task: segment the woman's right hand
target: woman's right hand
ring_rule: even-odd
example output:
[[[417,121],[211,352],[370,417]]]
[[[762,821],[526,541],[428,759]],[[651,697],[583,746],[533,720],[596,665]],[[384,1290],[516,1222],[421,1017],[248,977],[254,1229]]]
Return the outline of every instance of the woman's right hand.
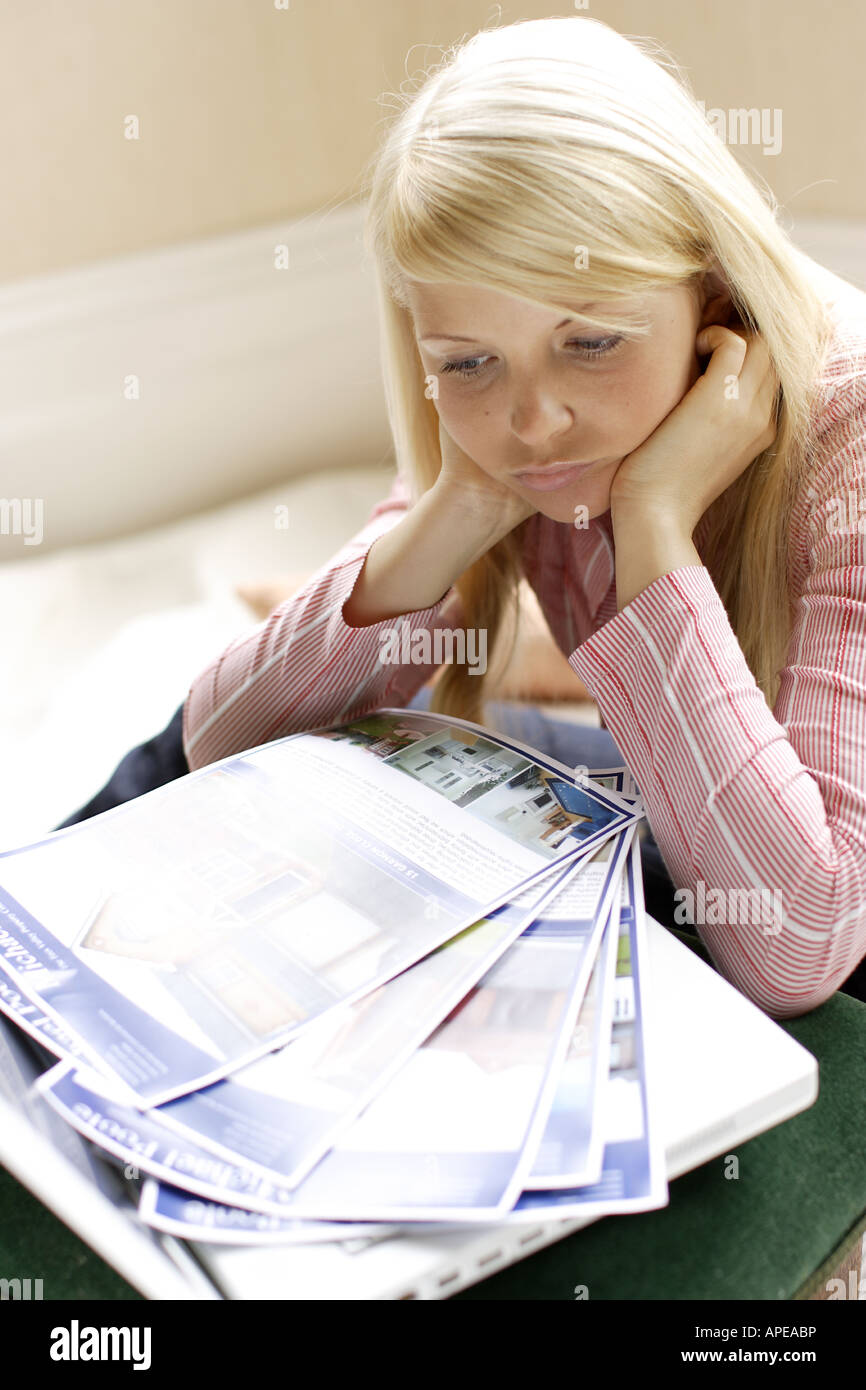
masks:
[[[341,609],[344,621],[352,627],[361,627],[436,605],[467,570],[504,537],[538,509],[504,484],[492,479],[451,438],[439,420],[442,467],[433,485],[408,509],[400,522],[372,543],[353,590]]]
[[[439,436],[442,455],[442,467],[435,486],[441,495],[449,495],[470,513],[484,532],[493,534],[495,539],[490,541],[490,546],[536,512],[537,508],[504,483],[498,482],[482,469],[451,437],[440,418],[439,425]]]

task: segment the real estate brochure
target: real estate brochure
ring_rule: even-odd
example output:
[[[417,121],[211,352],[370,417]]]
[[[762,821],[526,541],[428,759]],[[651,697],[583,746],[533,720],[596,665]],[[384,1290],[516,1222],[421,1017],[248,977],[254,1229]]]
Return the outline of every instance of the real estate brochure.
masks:
[[[194,1192],[229,1201],[235,1192],[264,1212],[279,1212],[286,1195],[272,1187],[292,1187],[329,1147],[334,1136],[350,1122],[504,951],[533,906],[554,891],[566,871],[557,870],[552,882],[526,890],[518,899],[462,933],[357,1003],[330,1010],[298,1039],[241,1069],[231,1077],[144,1113],[130,1105],[123,1086],[67,1058],[45,1074],[38,1083],[48,1102],[85,1136],[132,1165],[168,1181],[186,1179]]]
[[[648,1040],[650,1031],[648,1021],[652,1005],[648,983],[648,965],[639,839],[634,833],[622,888],[609,1073],[602,1117],[605,1144],[601,1177],[597,1183],[568,1190],[525,1191],[504,1219],[508,1222],[530,1220],[544,1214],[597,1216],[655,1209],[667,1204],[668,1196],[664,1148],[657,1108],[653,1102],[658,1079]]]
[[[562,1067],[544,1133],[531,1169],[524,1182],[526,1189],[571,1188],[599,1181],[601,1174],[604,1145],[600,1109],[596,1102],[608,1075],[610,1052],[611,1020],[614,998],[613,972],[616,965],[619,934],[619,905],[606,924],[603,939]]]
[[[299,1095],[308,1067],[311,1092],[321,1083],[314,1070],[324,1064],[322,1040],[311,1050],[305,1037],[200,1094],[206,1097],[218,1093],[226,1099],[204,1111],[204,1122],[219,1120],[220,1146],[191,1124],[167,1124],[166,1115],[195,1096],[143,1113],[130,1108],[106,1080],[64,1061],[45,1074],[38,1083],[50,1104],[81,1133],[129,1165],[169,1183],[180,1184],[199,1196],[279,1217],[298,1205],[286,1190],[286,1174],[249,1163],[247,1156],[279,1143],[279,1099],[285,1123],[298,1123],[299,1105],[289,1104],[293,1084]],[[506,953],[494,940],[500,969],[479,967],[480,950],[471,944],[484,923],[448,944],[378,991],[379,1032],[366,1065],[362,1054],[353,1062],[353,1030],[341,1013],[342,1038],[325,1038],[324,1059],[328,1076],[327,1044],[334,1042],[339,1074],[363,1086],[349,1084],[350,1107],[344,1106],[341,1125],[331,1125],[331,1143],[399,1067],[383,1065],[389,1040],[399,1062],[408,1060],[453,1004],[453,982],[440,968],[423,982],[428,997],[444,979],[446,987],[435,1010],[423,996],[403,989],[410,976],[422,977],[425,968],[453,956],[464,986],[456,1002],[469,997],[480,974],[483,1000],[498,988],[497,1001],[505,1000],[505,965],[521,987],[510,991],[512,1013],[528,1006],[542,1011],[541,1038],[557,1021],[552,1007],[559,996],[569,1005],[559,1030],[562,1048],[592,964],[600,927],[620,891],[626,840],[620,836],[602,846],[587,865],[570,866],[566,880],[535,909],[533,923]],[[485,1047],[496,1072],[508,1071],[506,1055],[490,1057],[503,1028],[484,1017],[469,1036],[475,1045],[469,1063],[479,1061],[478,1049]],[[283,1067],[279,1085],[269,1092],[238,1084],[270,1061]],[[549,1068],[536,1073],[537,1091],[530,1114],[536,1126],[544,1120],[538,1105]],[[418,1035],[418,1018],[405,1015],[413,1003],[427,1006],[428,1020],[437,1020]],[[318,1124],[315,1155],[321,1159],[323,1125]],[[519,1190],[518,1152],[512,1182]],[[584,882],[589,867],[594,867],[592,888]],[[357,1200],[364,1198],[355,1178],[352,1183]],[[427,1122],[446,1128],[431,1112]],[[414,1155],[406,1155],[406,1170],[412,1165]],[[499,1089],[510,1076],[496,1078]],[[336,1168],[325,1160],[324,1173]],[[526,1024],[519,1036],[526,1041]]]
[[[612,1021],[607,1084],[594,1100],[604,1140],[602,1175],[597,1181],[564,1190],[524,1190],[507,1210],[497,1213],[494,1228],[550,1217],[599,1216],[654,1209],[667,1204],[668,1194],[662,1139],[652,1111],[653,1069],[647,1046],[646,948],[638,838],[632,833],[618,900],[612,906],[612,924],[616,929],[615,975],[607,967],[600,972],[612,997],[612,1007],[600,1007],[605,1018]],[[216,1242],[235,1241],[231,1228],[245,1230],[248,1243],[273,1243],[274,1235],[266,1229],[257,1236],[252,1211],[248,1223],[232,1214],[232,1208],[215,1203],[204,1208],[183,1189],[149,1180],[142,1191],[139,1213],[158,1228],[191,1239],[200,1238],[204,1221],[227,1234],[212,1237]],[[403,1231],[419,1234],[487,1223],[483,1208],[467,1206],[460,1211],[442,1209],[436,1222],[404,1216],[390,1230],[373,1222],[352,1224],[354,1237],[377,1241],[399,1238]],[[547,1080],[559,1088],[567,1061],[563,1057]],[[534,1152],[528,1143],[523,1157]],[[427,1191],[434,1191],[433,1174]],[[344,1179],[354,1185],[355,1174]],[[294,1237],[301,1238],[301,1222]]]
[[[667,1192],[645,1115],[647,1072],[642,1049],[638,824],[644,809],[626,768],[572,769],[477,725],[422,711],[382,710],[350,724],[292,736],[214,765],[111,812],[0,857],[0,1011],[58,1062],[38,1075],[29,1100],[91,1155],[94,1171],[137,1202],[139,1218],[161,1238],[244,1246],[339,1244],[349,1250],[419,1232],[594,1212],[662,1206]]]
[[[294,735],[202,769],[93,819],[0,856],[0,954],[9,983],[79,1041],[94,1069],[116,1077],[141,1107],[158,1105],[218,1080],[301,1033],[331,1008],[360,999],[499,907],[557,866],[582,858],[641,816],[633,802],[477,726],[424,712],[384,709],[348,725]]]

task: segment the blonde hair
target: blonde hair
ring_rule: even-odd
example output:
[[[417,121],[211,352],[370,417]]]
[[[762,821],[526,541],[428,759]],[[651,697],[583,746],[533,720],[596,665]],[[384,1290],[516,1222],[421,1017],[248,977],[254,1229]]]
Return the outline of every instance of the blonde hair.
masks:
[[[788,556],[791,509],[809,457],[815,387],[831,329],[803,258],[777,220],[777,206],[769,188],[759,189],[713,130],[676,63],[653,39],[625,37],[598,20],[576,16],[525,21],[481,32],[451,49],[414,94],[404,94],[367,181],[366,245],[374,260],[378,291],[385,392],[397,463],[415,500],[435,483],[441,464],[437,410],[428,396],[406,292],[407,281],[477,284],[572,314],[578,283],[581,300],[602,302],[606,315],[582,316],[595,327],[640,333],[640,326],[617,311],[616,298],[681,285],[696,287],[703,273],[713,269],[725,283],[741,326],[763,336],[779,380],[776,439],[706,511],[695,535],[751,671],[772,710],[793,616],[789,597]],[[522,568],[520,526],[479,559],[457,582],[466,624],[487,629],[490,650],[509,610],[514,614]],[[447,666],[435,687],[432,708],[483,722],[483,680],[458,664]],[[579,248],[588,252],[577,270]]]

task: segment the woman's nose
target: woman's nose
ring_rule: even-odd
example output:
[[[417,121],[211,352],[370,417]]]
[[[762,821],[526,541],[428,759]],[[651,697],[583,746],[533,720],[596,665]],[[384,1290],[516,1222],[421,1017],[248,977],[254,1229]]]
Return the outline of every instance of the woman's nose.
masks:
[[[548,446],[555,447],[555,441],[573,429],[575,416],[569,405],[556,395],[542,388],[536,387],[525,390],[513,404],[511,414],[511,429],[526,445],[541,452]]]

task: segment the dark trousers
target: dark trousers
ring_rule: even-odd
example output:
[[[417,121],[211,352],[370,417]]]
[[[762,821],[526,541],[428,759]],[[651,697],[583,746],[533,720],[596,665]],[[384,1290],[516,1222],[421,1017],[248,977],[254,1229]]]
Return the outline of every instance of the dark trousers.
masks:
[[[182,746],[182,722],[183,704],[172,717],[165,729],[126,754],[102,789],[84,806],[55,828],[62,829],[104,812],[185,775],[190,771]]]
[[[582,764],[590,768],[620,765],[626,763],[608,731],[549,718],[534,706],[517,706],[504,702],[489,702],[488,709],[491,726],[504,735],[520,740],[572,768]],[[85,806],[65,820],[57,829],[71,826],[161,786],[189,772],[182,744],[182,704],[172,717],[165,729],[126,754],[106,784]],[[675,889],[659,849],[647,825],[640,844],[645,910],[665,927],[695,935],[694,928],[675,921]],[[866,958],[839,988],[856,998],[866,1002]],[[428,708],[431,691],[425,686],[410,703],[410,708]]]

